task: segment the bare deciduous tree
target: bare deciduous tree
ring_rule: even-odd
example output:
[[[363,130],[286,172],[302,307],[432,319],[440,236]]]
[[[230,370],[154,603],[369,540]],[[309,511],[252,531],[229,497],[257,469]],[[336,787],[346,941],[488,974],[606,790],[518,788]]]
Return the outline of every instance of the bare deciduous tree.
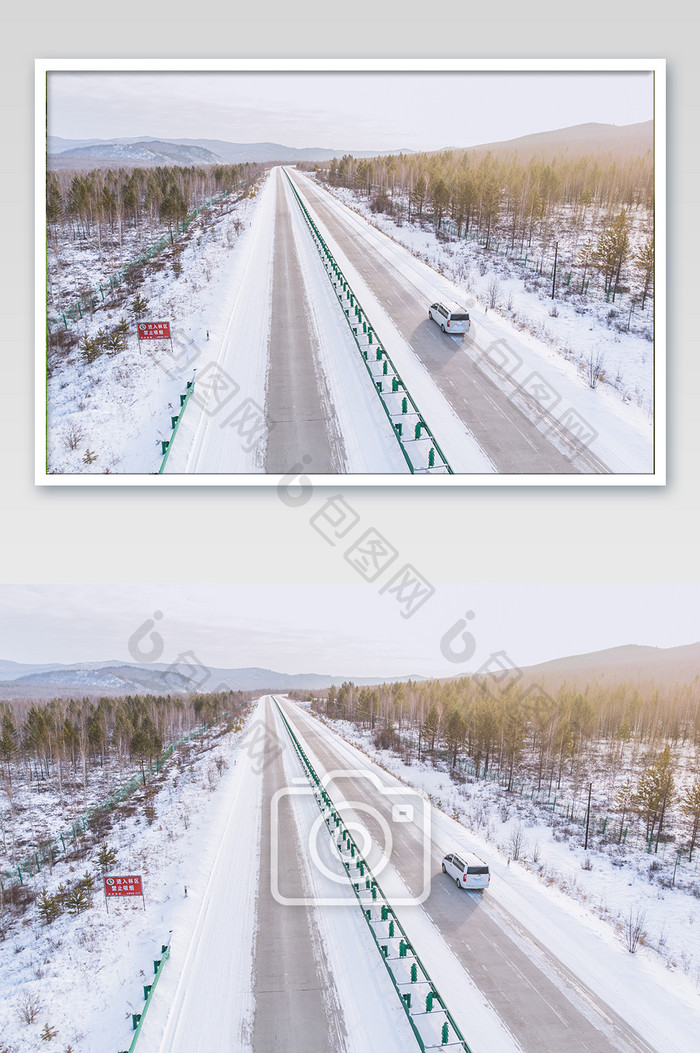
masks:
[[[516,827],[511,831],[508,840],[508,845],[512,859],[516,861],[519,859],[525,847],[525,831],[522,823],[518,823]]]
[[[624,930],[627,949],[632,954],[636,953],[639,943],[645,940],[647,933],[645,928],[646,920],[646,916],[644,910],[630,906],[629,913],[625,921]]]
[[[595,389],[600,381],[605,377],[605,354],[601,351],[596,352],[591,351],[588,363],[586,367],[586,378],[590,388]]]
[[[487,289],[489,299],[488,306],[493,309],[498,307],[500,300],[499,300],[501,288],[500,283],[495,277],[490,282]]]

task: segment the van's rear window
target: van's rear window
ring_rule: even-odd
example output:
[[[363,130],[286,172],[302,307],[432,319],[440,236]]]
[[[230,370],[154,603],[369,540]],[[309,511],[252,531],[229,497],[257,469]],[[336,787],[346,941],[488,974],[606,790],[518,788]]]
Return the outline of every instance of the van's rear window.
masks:
[[[489,870],[488,866],[471,866],[467,868],[467,873],[472,875],[483,874],[488,874]]]
[[[451,320],[458,321],[469,321],[469,314],[464,314],[452,313],[450,316]]]

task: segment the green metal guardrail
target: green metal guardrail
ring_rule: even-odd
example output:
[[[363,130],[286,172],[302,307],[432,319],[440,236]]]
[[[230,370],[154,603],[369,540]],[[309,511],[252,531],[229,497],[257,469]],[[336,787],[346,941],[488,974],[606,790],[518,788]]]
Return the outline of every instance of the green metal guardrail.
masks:
[[[132,1025],[135,1032],[128,1051],[123,1050],[118,1053],[133,1053],[148,1009],[155,991],[156,986],[166,962],[170,955],[170,937],[167,944],[161,946],[161,958],[153,960],[154,972],[154,978],[151,984],[145,984],[143,988],[144,994],[145,1004],[141,1013],[136,1013],[132,1014]]]
[[[288,173],[283,170],[309,228],[326,271],[339,299],[359,352],[411,473],[454,474],[432,432],[406,387],[390,356],[379,339],[375,330],[330,250]],[[417,464],[418,457],[410,455],[405,445],[415,443],[427,445],[425,464]]]
[[[158,474],[163,474],[169,455],[183,415],[190,398],[194,390],[195,380],[194,375],[192,380],[187,382],[185,393],[180,395],[180,410],[177,416],[171,417],[172,434],[169,440],[161,440],[163,459]]]
[[[335,844],[371,934],[378,949],[421,1051],[459,1049],[466,1053],[472,1052],[425,968],[371,870],[321,782],[278,702],[273,696],[279,713],[313,789],[315,798],[327,828]],[[434,1042],[418,1028],[419,1023],[426,1029],[440,1030],[440,1039]]]

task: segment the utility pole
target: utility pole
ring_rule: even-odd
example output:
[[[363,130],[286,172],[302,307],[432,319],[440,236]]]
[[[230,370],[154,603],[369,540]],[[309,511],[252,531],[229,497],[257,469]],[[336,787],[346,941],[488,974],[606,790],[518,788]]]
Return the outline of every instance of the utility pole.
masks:
[[[554,261],[553,280],[551,297],[553,300],[555,296],[556,274],[557,265],[558,249],[558,241],[555,244],[555,256]]]
[[[585,838],[584,849],[587,849],[588,845],[591,803],[592,783],[589,784],[586,824]]]

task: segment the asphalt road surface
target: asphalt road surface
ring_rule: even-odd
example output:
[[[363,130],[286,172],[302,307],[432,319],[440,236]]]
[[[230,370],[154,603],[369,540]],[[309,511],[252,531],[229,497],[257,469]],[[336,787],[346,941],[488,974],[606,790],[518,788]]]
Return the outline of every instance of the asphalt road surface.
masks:
[[[256,944],[254,974],[255,1013],[252,1041],[253,1053],[309,1053],[332,1053],[345,1048],[342,1021],[334,1007],[337,1003],[332,976],[311,908],[300,906],[291,907],[277,902],[271,891],[271,801],[276,791],[288,784],[283,755],[292,751],[289,740],[280,740],[273,703],[268,699],[265,703],[265,720],[269,733],[264,742],[261,852],[257,906]],[[281,855],[280,891],[289,898],[308,895],[300,856],[301,846],[293,815],[287,809],[280,809],[277,835],[284,850]]]
[[[422,906],[456,957],[526,1053],[612,1053],[616,1051],[653,1053],[652,1049],[610,1006],[605,1004],[517,920],[485,894],[458,890],[450,879],[440,873],[439,861],[447,848],[433,841],[430,849],[435,871],[430,894]],[[423,848],[413,824],[404,825],[392,823],[391,802],[375,792],[365,779],[349,780],[354,800],[377,810],[392,827],[393,841],[392,862],[410,891],[418,896],[422,883]],[[358,766],[356,757],[349,766],[347,753],[322,725],[293,704],[282,702],[283,711],[302,742],[306,742],[321,763],[318,774]],[[361,815],[374,838],[383,838],[378,822],[374,830],[366,812]],[[346,799],[349,791],[343,786]]]
[[[348,222],[341,218],[328,199],[327,193],[293,170],[288,170],[297,188],[375,295],[401,334],[428,371],[448,401],[502,474],[533,474],[606,473],[610,469],[579,443],[520,386],[513,385],[509,394],[502,390],[474,358],[487,348],[478,347],[471,337],[455,338],[442,333],[436,324],[428,319],[425,293],[413,285],[405,273],[401,273]],[[439,421],[432,424],[439,439]],[[465,353],[465,346],[474,353]]]
[[[283,474],[306,456],[313,458],[314,472],[336,474],[344,470],[342,443],[335,424],[335,417],[325,379],[319,367],[310,324],[311,313],[308,309],[303,279],[297,255],[289,205],[298,209],[298,205],[290,201],[286,178],[281,168],[270,176],[276,183],[276,200],[271,327],[269,345],[269,365],[266,414],[270,428],[266,454],[265,471],[269,474]]]

